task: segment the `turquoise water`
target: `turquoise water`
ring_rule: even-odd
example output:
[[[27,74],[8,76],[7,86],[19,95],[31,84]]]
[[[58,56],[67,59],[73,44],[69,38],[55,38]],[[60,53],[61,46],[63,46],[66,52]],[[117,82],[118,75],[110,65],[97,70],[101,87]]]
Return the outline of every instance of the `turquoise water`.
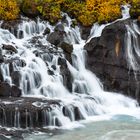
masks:
[[[135,119],[134,117],[123,115],[124,116],[119,115],[118,116],[114,116],[111,120],[103,121],[92,122],[85,124],[84,125],[83,123],[84,127],[76,128],[72,130],[64,130],[59,133],[54,135],[50,133],[48,134],[43,133],[41,134],[35,134],[29,135],[25,137],[25,140],[140,140],[140,120]]]

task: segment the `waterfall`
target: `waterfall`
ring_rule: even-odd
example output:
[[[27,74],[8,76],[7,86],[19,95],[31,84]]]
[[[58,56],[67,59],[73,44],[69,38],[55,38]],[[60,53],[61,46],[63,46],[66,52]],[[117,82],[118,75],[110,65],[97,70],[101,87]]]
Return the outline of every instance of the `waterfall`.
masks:
[[[126,60],[128,60],[128,64],[130,69],[134,70],[136,72],[140,70],[140,49],[139,45],[140,47],[140,42],[138,40],[138,36],[140,36],[140,30],[137,24],[136,25],[136,21],[135,20],[132,24],[128,25],[126,25],[127,32],[126,37]]]
[[[68,16],[68,25],[64,23],[64,28],[66,35],[64,40],[68,43],[72,44],[74,48],[72,55],[72,65],[66,59],[62,49],[58,48],[51,44],[46,40],[46,34],[44,37],[43,32],[47,26],[51,30],[49,31],[53,32],[54,28],[49,24],[38,19],[37,22],[30,20],[25,20],[19,25],[18,32],[23,32],[23,37],[21,38],[17,34],[17,38],[7,30],[0,29],[0,46],[2,47],[3,44],[8,44],[12,45],[17,49],[17,53],[9,54],[6,50],[2,50],[2,54],[6,57],[4,57],[5,61],[12,60],[16,60],[12,66],[14,71],[18,71],[21,77],[19,82],[19,87],[21,88],[23,97],[32,97],[37,98],[37,97],[48,100],[58,100],[61,104],[50,105],[50,109],[45,107],[49,104],[40,101],[39,103],[35,102],[31,105],[42,108],[41,117],[42,115],[43,127],[54,126],[72,127],[72,122],[73,122],[85,119],[86,120],[91,120],[99,116],[106,115],[110,116],[118,114],[125,114],[134,116],[139,117],[139,112],[137,106],[137,102],[134,100],[124,96],[117,93],[106,92],[103,90],[103,86],[100,80],[91,72],[85,68],[86,53],[83,48],[86,42],[86,41],[81,39],[79,27],[77,26],[74,28],[70,27],[71,20]],[[60,71],[60,67],[58,64],[58,58],[62,58],[67,61],[67,65],[70,71],[73,78],[72,88],[72,92],[69,92],[63,84],[63,77]],[[14,85],[13,80],[10,73],[10,67],[7,63],[1,64],[1,69],[4,81],[9,83],[10,85]],[[101,26],[97,25],[92,30],[91,37],[97,37],[101,35],[103,29],[106,25]],[[15,108],[14,125],[16,127],[20,127],[21,114],[19,108]],[[33,114],[29,113],[27,109],[25,109],[26,119],[25,123],[25,127],[31,127],[33,122]],[[135,34],[140,33],[135,24],[134,27],[134,31],[127,26],[129,34],[128,39],[132,36],[135,40]],[[60,53],[48,53],[46,49],[56,51]],[[33,44],[31,40],[37,37],[37,43]],[[38,113],[37,110],[35,116],[37,121],[39,120]],[[51,70],[53,74],[51,76],[47,71]],[[134,46],[135,51],[139,57],[139,55],[136,51],[138,48]],[[137,68],[137,64],[135,65],[131,67]],[[42,50],[41,46],[47,48]],[[23,62],[22,65],[16,62]],[[127,56],[131,59],[131,54]],[[135,46],[138,42],[134,41]],[[38,55],[34,52],[39,52],[39,55]],[[51,68],[55,65],[55,69]]]

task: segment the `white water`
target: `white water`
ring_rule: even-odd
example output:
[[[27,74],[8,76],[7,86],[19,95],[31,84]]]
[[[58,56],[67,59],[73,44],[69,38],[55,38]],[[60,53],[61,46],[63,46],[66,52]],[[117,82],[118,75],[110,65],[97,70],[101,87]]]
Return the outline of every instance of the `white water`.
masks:
[[[138,35],[140,35],[140,30],[137,24],[136,25],[136,21],[135,21],[129,25],[126,25],[127,30],[126,39],[126,57],[128,58],[126,58],[128,61],[129,68],[134,70],[135,71],[139,71],[140,69],[140,60],[139,62],[140,56],[140,43],[137,38],[138,38]]]
[[[49,118],[49,124],[45,120],[44,126],[56,126],[56,120],[65,128],[71,128],[80,125],[74,121],[77,120],[75,116],[75,107],[78,108],[79,119],[92,120],[96,121],[102,119],[108,119],[117,114],[124,114],[140,118],[140,110],[137,106],[137,102],[134,100],[124,96],[117,93],[105,92],[100,81],[96,76],[96,75],[89,71],[85,67],[85,53],[82,47],[85,45],[85,41],[81,39],[79,29],[78,27],[72,28],[70,26],[71,19],[68,16],[69,25],[64,24],[65,30],[67,34],[65,40],[67,42],[73,44],[74,48],[72,56],[73,66],[67,61],[68,67],[73,77],[73,90],[71,94],[63,84],[63,78],[60,73],[60,69],[58,63],[58,58],[60,57],[65,58],[62,49],[57,50],[61,52],[57,54],[52,54],[52,59],[47,59],[50,58],[50,54],[46,53],[42,54],[39,58],[32,52],[37,51],[42,52],[41,48],[37,47],[31,43],[30,44],[30,39],[36,36],[40,36],[39,40],[43,45],[55,50],[53,45],[46,41],[46,36],[42,36],[45,27],[49,27],[53,32],[53,28],[48,23],[42,22],[38,20],[37,23],[31,20],[27,21],[23,21],[23,23],[19,25],[19,31],[23,31],[24,34],[22,39],[18,39],[7,30],[0,29],[0,45],[2,48],[2,44],[11,44],[17,48],[18,53],[9,54],[7,51],[3,50],[2,52],[5,56],[5,60],[11,59],[17,59],[21,60],[25,62],[25,66],[22,67],[16,63],[13,63],[14,71],[19,71],[21,75],[20,86],[22,90],[22,96],[27,96],[44,98],[49,99],[60,99],[62,102],[60,107],[56,106],[52,107],[52,111],[49,112],[44,110],[44,119]],[[8,64],[2,64],[1,68],[3,75],[4,81],[7,81],[11,86],[13,83],[12,78],[11,78]],[[94,33],[93,31],[92,37],[97,37],[101,35],[104,25],[101,26],[97,25],[100,28],[94,28]],[[18,121],[19,114],[18,115],[18,110],[15,115],[15,126],[19,127],[20,125]],[[54,73],[54,75],[49,75],[47,71],[49,70],[50,68]],[[51,68],[52,64],[56,66],[56,71]],[[135,28],[136,32],[139,33],[139,29]],[[63,111],[65,106],[65,116]],[[129,28],[130,32],[133,29]]]

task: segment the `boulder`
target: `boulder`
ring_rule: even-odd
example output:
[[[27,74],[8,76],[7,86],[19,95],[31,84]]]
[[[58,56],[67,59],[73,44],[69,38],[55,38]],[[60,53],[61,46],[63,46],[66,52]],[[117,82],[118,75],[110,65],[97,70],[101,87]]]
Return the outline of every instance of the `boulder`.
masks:
[[[63,42],[64,38],[64,33],[60,32],[52,32],[52,33],[48,35],[47,40],[52,44],[56,46],[61,43],[62,40]]]
[[[64,30],[64,28],[63,24],[60,24],[56,25],[56,26],[54,30],[54,32],[50,33],[47,38],[48,41],[52,44],[56,46],[59,45],[63,40],[64,42],[64,38],[66,34]]]
[[[130,96],[138,100],[139,102],[140,98],[140,70],[139,72],[138,70],[136,74],[134,71],[129,69],[126,57],[125,39],[127,31],[125,25],[128,24],[132,24],[133,20],[129,19],[128,20],[120,21],[114,23],[105,27],[102,32],[101,36],[99,37],[92,38],[84,47],[87,52],[86,67],[94,73],[95,73],[97,77],[99,77],[104,86],[104,90],[110,91],[119,92],[125,95]],[[137,77],[137,79],[135,79],[135,78],[135,73]]]

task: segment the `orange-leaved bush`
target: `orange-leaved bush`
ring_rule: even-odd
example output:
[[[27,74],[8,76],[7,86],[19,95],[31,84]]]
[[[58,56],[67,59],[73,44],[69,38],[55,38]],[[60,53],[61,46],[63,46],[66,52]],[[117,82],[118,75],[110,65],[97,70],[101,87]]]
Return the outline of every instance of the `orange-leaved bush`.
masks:
[[[18,18],[19,14],[19,8],[17,2],[17,0],[0,0],[0,20],[13,20],[17,18]]]

